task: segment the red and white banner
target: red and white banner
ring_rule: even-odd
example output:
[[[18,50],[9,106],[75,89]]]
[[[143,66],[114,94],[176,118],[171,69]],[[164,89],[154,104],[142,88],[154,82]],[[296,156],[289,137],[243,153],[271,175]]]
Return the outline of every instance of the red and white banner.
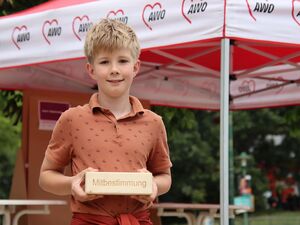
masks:
[[[132,26],[136,32],[140,40],[143,49],[158,48],[162,46],[175,45],[190,42],[214,38],[222,36],[223,20],[224,16],[223,5],[223,1],[219,0],[212,0],[208,1],[198,0],[143,0],[133,1],[111,0],[103,0],[74,5],[70,5],[62,8],[45,10],[45,11],[0,19],[1,34],[0,39],[0,62],[1,60],[0,68],[10,67],[14,67],[18,65],[29,65],[37,63],[62,60],[83,57],[83,46],[85,34],[91,25],[102,18],[113,18],[118,19]]]
[[[93,92],[95,82],[86,74],[83,44],[86,33],[93,23],[102,18],[114,18],[132,26],[140,40],[142,48],[141,60],[142,64],[141,70],[135,79],[131,93],[154,104],[216,110],[220,108],[220,67],[221,52],[220,39],[231,38],[230,73],[230,89],[231,109],[245,109],[300,104],[300,78],[299,73],[300,63],[300,0],[158,0],[103,0],[99,1],[89,0],[54,0],[17,14],[0,18],[1,35],[0,40],[0,89],[23,89],[27,88],[84,92]]]

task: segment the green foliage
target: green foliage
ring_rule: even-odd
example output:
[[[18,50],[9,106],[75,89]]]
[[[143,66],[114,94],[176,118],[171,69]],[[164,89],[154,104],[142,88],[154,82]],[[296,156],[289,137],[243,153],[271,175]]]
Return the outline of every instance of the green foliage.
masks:
[[[299,127],[300,119],[300,107],[287,107],[285,108],[256,110],[245,112],[235,112],[234,117],[234,126],[235,134],[234,138],[235,142],[235,147],[241,151],[245,151],[252,154],[258,163],[265,168],[277,167],[282,169],[282,177],[286,176],[287,171],[295,171],[299,170],[300,160],[300,150],[298,147],[300,144],[300,131]],[[277,143],[276,139],[283,139]]]
[[[172,187],[169,193],[161,198],[163,200],[182,202],[201,202],[208,201],[208,192],[206,191],[212,183],[216,184],[218,188],[218,171],[216,167],[218,163],[211,154],[211,148],[207,141],[203,140],[199,128],[197,118],[197,111],[194,111],[186,109],[178,109],[163,107],[154,107],[154,110],[163,117],[167,129],[171,158],[173,165],[172,169],[173,179]]]
[[[299,127],[300,117],[300,107],[290,107],[287,109],[291,109],[292,110],[287,110],[283,113],[281,113],[285,116],[286,120],[286,125],[288,128],[287,132],[289,137],[292,139],[293,143],[288,143],[294,146],[296,150],[296,146],[297,144],[299,147],[300,137],[300,131]],[[299,159],[299,157],[295,157],[295,158]],[[299,155],[300,154],[296,155],[299,156]],[[299,166],[299,163],[298,164]]]
[[[167,195],[160,197],[162,201],[195,202],[219,202],[219,150],[219,112],[196,111],[185,109],[178,109],[162,107],[154,107],[154,110],[163,117],[167,130],[171,157],[173,164],[172,172],[173,182],[171,190]],[[247,173],[251,175],[251,180],[253,192],[255,196],[256,210],[261,210],[264,206],[263,192],[268,191],[268,183],[266,175],[267,170],[273,167],[280,168],[280,176],[284,177],[291,171],[299,171],[295,176],[299,181],[300,150],[298,147],[300,144],[300,134],[299,130],[300,118],[300,107],[287,107],[289,108],[267,109],[232,112],[233,118],[233,136],[234,156],[238,156],[242,152],[246,152],[252,157],[248,162]],[[238,195],[238,182],[242,173],[242,169],[239,161],[234,159],[235,191],[234,195]],[[273,134],[284,138],[280,144],[271,138]]]
[[[0,96],[3,100],[4,101],[0,102],[0,106],[2,110],[3,115],[8,118],[10,118],[14,125],[19,124],[17,123],[21,122],[22,110],[22,99],[23,95],[21,92],[17,91],[0,91]]]
[[[0,150],[0,198],[7,198],[8,196],[12,179],[12,175],[15,162],[16,153],[19,149],[21,144],[21,125],[20,123],[14,126],[13,127],[12,123],[10,119],[6,118],[0,113]],[[4,103],[2,102],[0,98],[0,105]]]
[[[46,0],[4,0],[3,3],[1,0],[0,3],[1,8],[0,12],[0,16],[8,15],[9,14],[23,10],[34,6],[40,4],[44,2],[46,2]],[[2,2],[2,6],[1,7],[1,2]]]
[[[19,150],[21,145],[21,123],[18,122],[13,125],[12,118],[6,116],[11,115],[14,119],[19,117],[15,117],[13,111],[8,111],[12,114],[7,114],[8,112],[3,110],[7,108],[8,103],[6,97],[11,95],[2,94],[5,92],[1,91],[0,94],[0,154],[0,198],[7,198],[8,196],[12,179],[13,167],[14,169],[16,154],[17,150]],[[9,110],[14,110],[22,107],[22,100],[17,97],[18,101],[12,104],[17,106],[17,108],[13,108]]]
[[[266,174],[271,168],[276,168],[277,174],[275,174],[279,180],[286,177],[288,173],[292,172],[298,181],[300,181],[300,167],[300,151],[299,147],[300,143],[300,131],[299,127],[300,121],[300,107],[284,107],[286,108],[264,109],[248,111],[233,112],[233,120],[235,155],[239,155],[242,151],[246,152],[252,156],[253,160],[248,167],[248,172],[252,175],[253,179],[252,183],[254,192],[257,196],[256,200],[258,209],[262,208],[262,192],[268,189],[267,185]]]

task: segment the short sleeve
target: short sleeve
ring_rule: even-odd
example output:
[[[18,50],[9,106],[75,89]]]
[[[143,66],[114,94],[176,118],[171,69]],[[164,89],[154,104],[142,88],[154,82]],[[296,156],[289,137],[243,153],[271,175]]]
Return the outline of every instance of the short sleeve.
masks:
[[[158,121],[156,134],[157,134],[154,146],[149,156],[149,158],[147,162],[147,169],[154,174],[158,174],[163,171],[171,167],[172,165],[169,154],[169,149],[167,141],[167,136],[165,127],[161,117]]]
[[[70,114],[70,110],[66,110],[68,111],[63,112],[57,122],[52,133],[52,135],[46,150],[45,157],[52,162],[53,162],[59,166],[63,167],[67,166],[70,162],[71,161],[72,147],[72,134],[71,127],[72,119]]]

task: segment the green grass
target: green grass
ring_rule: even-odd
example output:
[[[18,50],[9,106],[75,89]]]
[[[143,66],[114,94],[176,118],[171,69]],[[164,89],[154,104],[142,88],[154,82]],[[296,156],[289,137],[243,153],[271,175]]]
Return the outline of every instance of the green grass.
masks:
[[[267,211],[251,213],[248,214],[248,223],[244,223],[244,215],[242,214],[237,215],[235,219],[234,220],[234,225],[288,225],[300,225],[300,211],[285,211],[273,210],[269,210]],[[187,225],[186,220],[182,219],[174,218],[175,217],[171,218],[162,218],[162,225]],[[213,225],[220,225],[220,222],[218,218],[216,218]]]
[[[248,225],[300,225],[300,211],[264,211],[266,212],[254,213],[250,213],[248,216]],[[243,215],[238,215],[235,220],[234,225],[244,225],[244,219]]]

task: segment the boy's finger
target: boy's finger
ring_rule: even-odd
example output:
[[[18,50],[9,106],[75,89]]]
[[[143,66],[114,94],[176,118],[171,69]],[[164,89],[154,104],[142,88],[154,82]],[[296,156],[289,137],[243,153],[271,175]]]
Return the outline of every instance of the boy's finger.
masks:
[[[139,172],[146,172],[150,173],[146,168],[142,168],[137,170]]]

